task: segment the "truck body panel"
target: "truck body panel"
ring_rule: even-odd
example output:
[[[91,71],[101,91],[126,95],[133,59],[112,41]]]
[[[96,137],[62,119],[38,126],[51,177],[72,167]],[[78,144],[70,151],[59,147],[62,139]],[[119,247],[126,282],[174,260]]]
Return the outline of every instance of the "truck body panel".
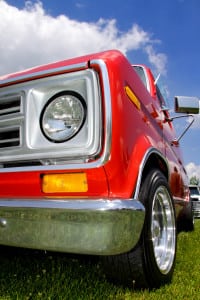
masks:
[[[179,145],[173,146],[172,142],[176,137],[172,123],[168,120],[169,114],[163,107],[162,99],[158,97],[154,78],[150,70],[144,66],[140,66],[145,73],[146,87],[134,68],[120,52],[112,50],[34,68],[1,77],[0,85],[0,243],[2,244],[59,251],[92,254],[116,254],[128,251],[136,245],[142,231],[145,215],[145,209],[139,198],[139,192],[145,175],[151,166],[156,166],[165,175],[178,211],[188,203],[188,189],[187,176],[183,166]],[[81,129],[71,138],[63,142],[53,142],[45,137],[42,120],[45,109],[56,97],[67,92],[76,96],[84,103],[86,117]],[[122,240],[123,232],[127,233]]]

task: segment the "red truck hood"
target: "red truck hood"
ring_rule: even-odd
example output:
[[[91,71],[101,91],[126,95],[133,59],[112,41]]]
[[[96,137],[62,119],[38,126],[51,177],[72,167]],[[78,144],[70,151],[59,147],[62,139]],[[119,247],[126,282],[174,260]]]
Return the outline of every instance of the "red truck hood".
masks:
[[[105,62],[108,57],[109,59],[113,57],[121,56],[121,53],[117,50],[108,50],[110,51],[106,51],[93,54],[89,54],[87,55],[56,62],[43,65],[31,68],[21,71],[14,73],[9,74],[2,76],[0,76],[0,87],[10,85],[14,83],[22,82],[27,80],[34,79],[43,77],[44,75],[46,76],[53,75],[65,72],[67,72],[67,66],[71,70],[70,66],[74,65],[73,66],[73,70],[76,70],[84,69],[88,68],[89,62],[90,60],[99,59],[103,59]]]

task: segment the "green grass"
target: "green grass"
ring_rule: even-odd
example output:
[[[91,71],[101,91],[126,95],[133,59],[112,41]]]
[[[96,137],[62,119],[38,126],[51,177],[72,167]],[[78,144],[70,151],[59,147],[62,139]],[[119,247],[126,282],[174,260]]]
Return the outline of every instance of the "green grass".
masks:
[[[178,247],[175,271],[172,283],[157,290],[153,291],[135,291],[110,284],[106,280],[98,260],[91,260],[86,257],[75,257],[63,254],[48,253],[11,248],[0,248],[0,299],[21,299],[25,300],[32,299],[40,299],[44,300],[49,299],[66,299],[79,300],[83,299],[90,300],[106,299],[121,300],[155,299],[164,300],[176,299],[185,300],[200,299],[200,220],[196,220],[195,231],[190,233],[181,233],[178,237]]]

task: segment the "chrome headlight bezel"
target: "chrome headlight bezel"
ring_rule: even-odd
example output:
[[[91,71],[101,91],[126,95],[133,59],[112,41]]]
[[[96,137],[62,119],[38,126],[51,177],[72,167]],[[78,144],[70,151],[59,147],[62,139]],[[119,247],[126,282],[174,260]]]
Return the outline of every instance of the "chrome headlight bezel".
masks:
[[[20,100],[20,107],[19,111],[9,115],[9,119],[4,117],[5,121],[2,124],[3,127],[19,128],[20,138],[20,145],[16,147],[9,147],[1,149],[0,163],[9,162],[9,165],[17,163],[18,167],[34,165],[34,169],[51,168],[66,168],[66,163],[77,167],[82,163],[94,162],[98,160],[103,149],[103,142],[104,136],[103,121],[102,96],[100,86],[99,75],[94,69],[85,69],[77,70],[77,68],[72,68],[72,72],[67,71],[61,74],[57,74],[40,78],[14,85],[10,89],[8,94],[7,88],[2,88],[0,94],[0,98],[6,99],[10,96]],[[53,142],[45,137],[41,129],[40,119],[43,109],[52,98],[64,91],[72,91],[82,96],[86,106],[85,119],[79,131],[71,138],[64,142]],[[107,114],[110,120],[110,110]]]
[[[62,143],[67,141],[74,137],[81,129],[83,126],[86,118],[86,114],[87,107],[84,99],[79,93],[72,91],[64,91],[54,95],[48,100],[43,109],[41,113],[40,120],[40,124],[41,130],[44,136],[50,141],[54,143]]]

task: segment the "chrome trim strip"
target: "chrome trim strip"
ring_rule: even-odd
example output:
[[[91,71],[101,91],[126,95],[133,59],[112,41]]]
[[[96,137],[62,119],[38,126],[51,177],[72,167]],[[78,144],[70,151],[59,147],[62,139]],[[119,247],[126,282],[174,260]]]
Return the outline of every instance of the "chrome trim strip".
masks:
[[[64,199],[51,198],[51,200],[44,200],[44,198],[39,198],[34,199],[30,198],[24,198],[21,200],[7,198],[9,199],[4,199],[0,201],[0,210],[1,207],[24,208],[38,208],[59,209],[88,210],[96,210],[100,211],[113,210],[145,210],[141,202],[131,199],[113,199],[115,200],[99,198],[99,199],[87,200],[83,198],[78,200],[74,199],[68,199],[62,200]]]
[[[110,154],[111,145],[112,131],[112,118],[111,101],[111,97],[108,72],[106,65],[102,59],[96,60],[91,60],[90,64],[91,68],[93,64],[99,65],[101,72],[103,84],[105,105],[104,111],[105,117],[106,122],[104,130],[105,137],[104,138],[104,150],[101,156],[96,161],[83,163],[70,163],[61,165],[61,164],[56,165],[39,166],[17,167],[4,168],[0,168],[0,173],[20,172],[33,171],[64,170],[75,169],[73,170],[80,169],[86,169],[95,168],[99,167],[103,165],[109,160]]]
[[[161,152],[160,152],[156,149],[152,147],[148,149],[145,154],[140,164],[139,169],[137,183],[136,182],[136,187],[134,195],[134,199],[138,199],[139,195],[140,188],[141,184],[141,181],[143,170],[145,166],[147,161],[151,154],[155,154],[161,157],[165,162],[168,167],[168,163],[166,159],[162,154]]]
[[[111,97],[110,86],[110,82],[106,65],[104,61],[99,59],[100,60],[91,60],[90,63],[90,67],[94,64],[99,65],[99,66],[101,70],[103,82],[104,95],[105,105],[104,110],[106,123],[104,128],[105,136],[104,152],[102,156],[101,157],[101,165],[106,163],[109,160],[111,147],[112,131],[112,116]]]
[[[53,200],[35,199],[30,199],[16,200],[5,199],[0,202],[0,244],[5,245],[65,252],[98,255],[111,255],[126,252],[135,246],[139,239],[143,226],[145,214],[145,210],[143,206],[140,202],[133,199],[116,199],[111,201],[110,199],[87,200],[83,199],[76,200],[72,199],[65,200],[51,199]]]
[[[16,82],[28,80],[32,80],[37,77],[43,77],[48,75],[52,76],[58,73],[63,73],[69,71],[73,71],[83,69],[88,67],[88,62],[83,62],[85,63],[74,64],[72,65],[55,68],[41,71],[30,73],[23,75],[17,76],[17,72],[15,77],[9,78],[9,73],[7,76],[8,76],[6,79],[1,79],[4,77],[0,77],[0,82],[0,87],[6,84],[13,84]],[[25,72],[33,70],[34,72],[34,68],[32,69],[25,70]]]

